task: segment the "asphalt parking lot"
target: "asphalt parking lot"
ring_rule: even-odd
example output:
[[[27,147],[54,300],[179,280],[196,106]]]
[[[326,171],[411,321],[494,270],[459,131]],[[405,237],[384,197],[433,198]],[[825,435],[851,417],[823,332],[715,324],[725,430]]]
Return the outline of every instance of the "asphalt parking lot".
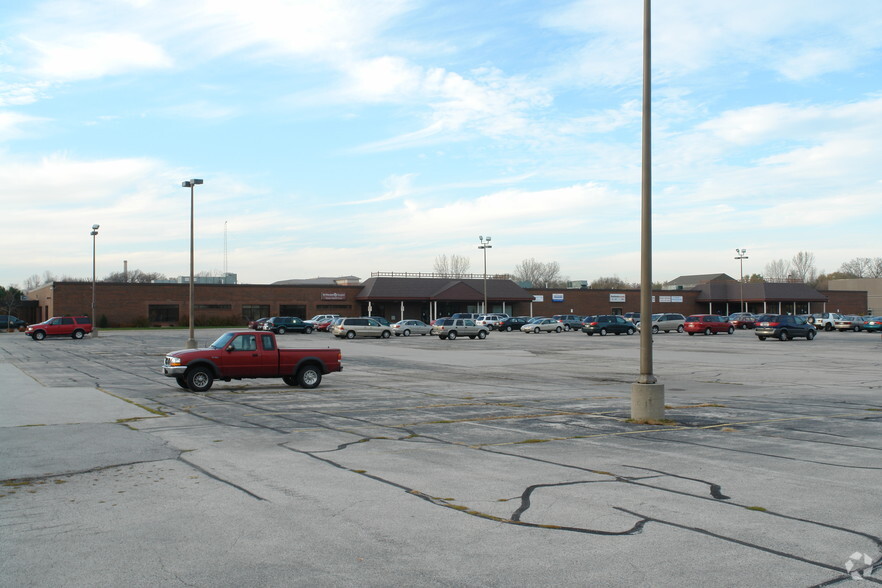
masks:
[[[630,387],[638,372],[639,337],[622,335],[492,333],[486,340],[444,341],[431,337],[344,341],[322,334],[281,336],[284,347],[341,347],[345,371],[327,376],[317,390],[291,388],[276,380],[219,382],[206,394],[187,393],[158,371],[165,353],[183,346],[186,330],[103,331],[97,339],[32,341],[19,333],[0,333],[0,466],[1,568],[4,585],[379,586],[622,586],[819,586],[882,581],[882,338],[866,333],[822,333],[813,341],[758,341],[751,331],[712,336],[659,333],[654,340],[655,373],[666,388],[666,421],[653,426],[628,422]],[[198,341],[209,342],[224,330],[197,330]]]

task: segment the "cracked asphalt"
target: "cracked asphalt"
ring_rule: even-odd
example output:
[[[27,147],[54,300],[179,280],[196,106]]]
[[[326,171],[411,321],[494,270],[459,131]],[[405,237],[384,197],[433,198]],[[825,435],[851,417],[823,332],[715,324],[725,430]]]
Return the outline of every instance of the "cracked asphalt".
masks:
[[[666,421],[653,425],[628,423],[630,388],[638,372],[639,337],[493,333],[488,339],[445,341],[429,337],[340,341],[324,334],[282,336],[284,347],[342,347],[345,371],[326,376],[319,389],[301,390],[274,380],[219,382],[206,394],[187,393],[158,371],[165,353],[182,347],[187,331],[103,331],[97,339],[32,341],[19,333],[0,333],[0,573],[7,586],[391,586],[622,586],[827,586],[882,581],[882,339],[865,333],[821,333],[815,341],[759,342],[750,330],[715,337],[657,334],[654,344],[655,373],[666,388]],[[196,338],[208,343],[224,330],[200,329]]]

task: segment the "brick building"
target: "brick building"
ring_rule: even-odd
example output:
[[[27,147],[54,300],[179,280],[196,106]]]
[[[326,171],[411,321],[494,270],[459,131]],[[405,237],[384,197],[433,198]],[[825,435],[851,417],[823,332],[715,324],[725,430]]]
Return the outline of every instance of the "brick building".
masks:
[[[194,302],[197,325],[240,325],[250,319],[269,316],[296,316],[306,318],[319,314],[339,314],[345,316],[379,315],[394,320],[413,318],[428,320],[458,312],[480,312],[483,307],[484,283],[480,278],[401,277],[373,277],[360,284],[351,279],[313,283],[308,280],[264,285],[242,284],[196,284]],[[618,314],[639,310],[639,290],[603,290],[555,288],[523,288],[509,279],[487,279],[488,311],[531,316],[550,316],[556,314]],[[96,286],[96,321],[99,326],[161,326],[184,325],[188,323],[189,285],[176,283],[146,284],[98,282]],[[744,284],[744,300],[749,311],[803,314],[829,310],[859,315],[867,310],[867,291],[830,291],[821,293],[803,284]],[[741,308],[741,284],[731,278],[716,276],[711,281],[692,284],[689,289],[659,290],[653,293],[653,312],[707,313],[728,314]],[[35,319],[40,320],[59,315],[90,315],[92,303],[92,282],[53,282],[29,292],[28,297],[36,306]]]

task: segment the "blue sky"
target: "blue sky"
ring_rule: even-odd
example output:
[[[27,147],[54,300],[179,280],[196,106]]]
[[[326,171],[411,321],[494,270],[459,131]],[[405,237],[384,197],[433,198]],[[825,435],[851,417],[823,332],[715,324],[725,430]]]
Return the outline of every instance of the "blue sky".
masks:
[[[337,275],[368,277],[373,271],[430,272],[438,254],[466,256],[476,274],[484,270],[477,236],[492,236],[488,272],[511,272],[524,258],[559,262],[562,274],[574,280],[616,275],[631,282],[639,279],[642,1],[296,0],[27,0],[0,3],[0,196],[7,222],[0,234],[0,284],[22,284],[33,273],[91,277],[91,225],[98,222],[97,271],[99,277],[128,268],[177,276],[189,272],[189,192],[180,181],[204,178],[196,193],[196,271],[223,271],[225,233],[227,269],[249,283]],[[882,257],[882,13],[877,2],[664,0],[653,5],[653,136],[654,280],[686,274],[739,271],[734,248],[748,248],[745,273],[762,272],[766,263],[804,251],[814,252],[818,271],[833,271],[853,257]]]

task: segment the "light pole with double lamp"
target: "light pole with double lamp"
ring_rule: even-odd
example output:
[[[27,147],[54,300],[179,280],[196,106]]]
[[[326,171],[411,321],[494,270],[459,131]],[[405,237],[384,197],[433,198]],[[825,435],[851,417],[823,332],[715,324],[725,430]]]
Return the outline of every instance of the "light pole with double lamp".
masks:
[[[93,256],[92,289],[91,312],[92,327],[91,336],[96,338],[98,335],[98,323],[96,315],[96,238],[98,234],[99,224],[93,224],[91,233],[90,233],[93,238]]]
[[[190,188],[190,262],[189,285],[189,337],[187,343],[187,348],[193,349],[197,347],[197,343],[195,339],[194,324],[194,312],[195,308],[194,299],[194,191],[195,185],[199,185],[203,184],[203,179],[192,179],[182,182],[182,187]]]
[[[740,261],[740,291],[741,313],[745,312],[743,288],[744,284],[743,275],[743,260],[748,258],[746,255],[746,248],[742,249],[735,248],[738,255],[738,257],[733,258]]]
[[[479,236],[479,240],[481,243],[479,249],[483,250],[484,271],[483,274],[483,313],[488,313],[487,307],[488,303],[487,298],[487,249],[491,248],[493,247],[489,244],[492,238],[488,235],[485,240],[484,236]]]

